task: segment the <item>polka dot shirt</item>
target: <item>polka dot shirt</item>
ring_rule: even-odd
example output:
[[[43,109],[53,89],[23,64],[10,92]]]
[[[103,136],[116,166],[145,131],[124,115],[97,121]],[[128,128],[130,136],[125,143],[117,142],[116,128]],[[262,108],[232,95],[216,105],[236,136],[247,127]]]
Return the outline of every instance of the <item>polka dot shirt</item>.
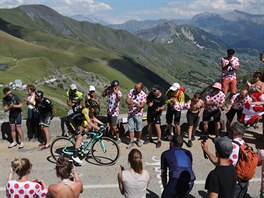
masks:
[[[143,103],[146,103],[146,98],[147,96],[145,92],[143,91],[141,91],[141,92],[137,94],[135,93],[135,89],[131,89],[128,94],[127,97],[130,98],[131,102],[135,104],[135,105],[139,105]],[[136,107],[130,107],[128,111],[129,114],[135,116],[140,116],[142,115],[144,110],[143,108],[139,109]]]
[[[206,100],[209,102],[220,103],[224,103],[225,101],[225,95],[221,90],[218,94],[212,95],[214,94],[210,91],[208,92],[207,92],[206,96]],[[215,111],[219,109],[218,107],[213,105],[208,105],[210,106],[205,106],[205,109],[209,111],[210,112],[211,112]]]
[[[9,198],[42,198],[46,197],[47,193],[47,189],[44,189],[40,184],[33,182],[29,181],[23,182],[19,182],[15,180],[9,180],[6,187],[6,197]]]
[[[108,95],[108,114],[112,116],[118,116],[119,114],[119,103],[120,103],[117,99],[117,97],[114,91],[110,91]],[[118,96],[121,97],[122,97],[122,94],[120,90],[118,92]]]
[[[236,73],[232,67],[231,68],[231,64],[233,67],[238,67],[239,65],[239,59],[237,57],[233,57],[229,60],[228,61],[228,57],[224,57],[223,59],[222,57],[222,61],[224,61],[225,65],[229,67],[222,68],[222,78],[228,80],[232,80],[236,79]]]
[[[240,98],[240,93],[233,95],[230,101],[232,104],[232,108],[238,110],[238,109],[242,109],[246,103],[250,103],[252,102],[252,98],[248,95],[243,99]]]
[[[230,164],[233,164],[235,167],[238,161],[239,155],[239,145],[233,142],[232,141],[233,149],[233,150],[229,158]],[[243,139],[241,138],[236,138],[233,140],[241,144],[242,145],[245,143]]]

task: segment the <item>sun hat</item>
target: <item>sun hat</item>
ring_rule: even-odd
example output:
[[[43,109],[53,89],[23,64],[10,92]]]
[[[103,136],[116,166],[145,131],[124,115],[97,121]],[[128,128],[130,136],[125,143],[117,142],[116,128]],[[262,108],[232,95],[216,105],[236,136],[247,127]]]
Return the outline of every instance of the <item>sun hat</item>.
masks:
[[[178,83],[173,83],[171,87],[169,89],[173,91],[175,91],[180,88],[180,84]]]
[[[95,87],[92,85],[90,86],[89,87],[89,92],[94,91],[96,91]]]
[[[218,137],[214,139],[215,146],[216,150],[220,157],[226,158],[230,158],[229,157],[233,150],[233,146],[231,140],[226,136],[222,137]]]
[[[218,82],[215,82],[212,87],[217,89],[222,90],[222,84]]]
[[[71,84],[70,87],[71,90],[77,90],[77,86],[75,84]]]

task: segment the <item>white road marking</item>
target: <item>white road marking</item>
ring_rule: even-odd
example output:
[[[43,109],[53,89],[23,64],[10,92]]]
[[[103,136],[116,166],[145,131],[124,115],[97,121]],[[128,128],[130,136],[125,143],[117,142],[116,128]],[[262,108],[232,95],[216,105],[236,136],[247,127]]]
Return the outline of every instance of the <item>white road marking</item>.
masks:
[[[86,189],[95,189],[110,188],[118,188],[118,184],[100,184],[96,185],[84,185],[83,188]],[[197,180],[199,181],[195,181],[195,185],[203,185],[205,184],[205,180]],[[250,183],[259,182],[261,181],[261,178],[254,178],[250,180]],[[0,187],[0,191],[4,191],[7,189],[4,187]]]

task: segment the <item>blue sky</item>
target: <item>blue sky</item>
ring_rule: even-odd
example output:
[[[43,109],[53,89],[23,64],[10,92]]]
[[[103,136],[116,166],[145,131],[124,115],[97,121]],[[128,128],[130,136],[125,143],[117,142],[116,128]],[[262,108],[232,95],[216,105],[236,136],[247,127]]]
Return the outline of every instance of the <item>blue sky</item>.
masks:
[[[10,8],[25,4],[44,4],[56,10],[62,14],[69,16],[77,14],[86,15],[94,15],[110,23],[122,23],[131,19],[135,20],[158,19],[164,18],[169,19],[190,18],[195,15],[203,12],[226,13],[235,9],[253,14],[264,14],[264,0],[0,0],[0,8]]]

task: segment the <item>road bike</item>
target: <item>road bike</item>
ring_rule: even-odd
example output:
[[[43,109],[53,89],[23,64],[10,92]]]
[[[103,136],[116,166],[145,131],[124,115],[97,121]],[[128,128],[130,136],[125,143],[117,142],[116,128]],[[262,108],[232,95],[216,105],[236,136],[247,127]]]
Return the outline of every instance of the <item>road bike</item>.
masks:
[[[87,154],[91,153],[93,159],[98,163],[102,165],[110,165],[115,164],[119,157],[120,151],[118,144],[112,139],[108,137],[104,137],[103,135],[106,129],[103,127],[97,132],[94,131],[90,132],[82,132],[82,135],[86,135],[90,138],[82,141],[81,146],[79,150],[79,154],[82,158]],[[75,135],[71,135],[70,137],[58,137],[52,142],[50,150],[52,157],[57,161],[60,156],[62,155],[70,159],[72,157],[75,150]]]

